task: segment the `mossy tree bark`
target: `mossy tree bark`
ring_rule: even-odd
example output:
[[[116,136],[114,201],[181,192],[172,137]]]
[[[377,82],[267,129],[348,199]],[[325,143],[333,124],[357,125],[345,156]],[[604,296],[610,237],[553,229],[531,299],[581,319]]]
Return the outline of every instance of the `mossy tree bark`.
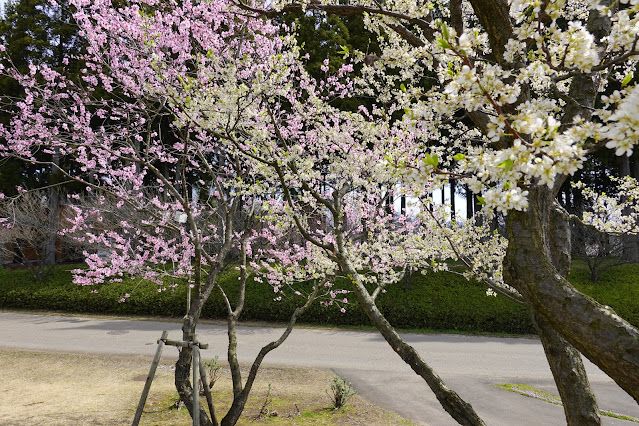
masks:
[[[605,311],[593,300],[576,291],[566,280],[571,263],[570,248],[570,230],[566,216],[555,206],[556,189],[531,187],[531,205],[526,212],[509,212],[509,243],[508,252],[504,265],[504,274],[506,281],[521,293],[530,308],[559,391],[563,401],[567,420],[569,425],[599,425],[600,421],[597,404],[589,384],[579,353],[570,343],[575,344],[581,351],[590,341],[593,345],[597,342],[590,337],[583,339],[577,336],[581,331],[571,325],[571,321],[585,321],[588,316],[605,315]],[[503,59],[505,41],[512,36],[512,28],[508,12],[508,3],[504,0],[470,0],[482,25],[487,31],[495,60],[508,66]],[[598,80],[596,76],[583,74],[573,79],[562,121],[563,126],[571,124],[577,116],[588,120],[597,95]],[[594,11],[588,16],[587,29],[601,41],[610,31],[610,19]],[[575,310],[573,318],[563,317],[565,302],[580,305],[581,309]],[[546,304],[548,296],[554,298],[555,303]],[[635,343],[631,337],[627,343],[631,346]],[[617,317],[623,323],[622,328],[630,326]],[[541,288],[548,293],[542,295]],[[614,327],[612,320],[608,325]]]
[[[551,219],[554,199],[554,191],[545,187],[534,187],[530,189],[528,210],[521,212],[510,212],[508,218],[509,243],[504,263],[504,276],[507,282],[519,291],[533,310],[536,320],[551,327],[572,345],[607,374],[639,403],[639,331],[617,315],[610,307],[602,305],[574,288],[554,265],[551,248],[553,235],[556,231]]]

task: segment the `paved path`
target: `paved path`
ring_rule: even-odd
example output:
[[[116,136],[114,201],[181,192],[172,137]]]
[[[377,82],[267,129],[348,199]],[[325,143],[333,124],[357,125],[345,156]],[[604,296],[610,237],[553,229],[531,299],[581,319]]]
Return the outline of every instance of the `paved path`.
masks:
[[[492,387],[497,383],[524,383],[556,394],[551,375],[538,340],[525,338],[475,337],[469,336],[405,334],[404,337],[460,396],[469,402],[489,425],[564,425],[563,408]],[[362,396],[382,407],[398,412],[404,416],[428,425],[451,425],[455,424],[442,410],[425,383],[406,366],[376,332],[304,329],[295,329],[287,341],[265,358],[265,364],[328,368],[352,382]],[[181,336],[179,323],[0,313],[0,347],[54,351],[107,354],[153,355],[162,330],[169,330],[169,338],[178,340]],[[639,406],[595,366],[587,362],[589,376],[601,408],[639,417]],[[240,362],[251,362],[261,346],[278,337],[282,329],[258,327],[239,327],[238,332]],[[227,341],[225,326],[204,324],[199,327],[199,340],[211,344],[204,356],[208,358],[218,354],[224,360]],[[629,425],[633,423],[607,417],[603,419],[606,425]],[[166,348],[163,356],[176,358],[177,354],[173,348]]]

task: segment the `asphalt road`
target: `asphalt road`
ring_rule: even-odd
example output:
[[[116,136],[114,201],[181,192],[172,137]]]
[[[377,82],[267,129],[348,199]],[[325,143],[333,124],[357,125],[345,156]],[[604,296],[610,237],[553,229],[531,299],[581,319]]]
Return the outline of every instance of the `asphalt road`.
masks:
[[[451,388],[472,405],[481,417],[490,425],[565,425],[562,407],[492,387],[499,383],[522,383],[557,394],[540,342],[530,338],[481,337],[439,334],[435,335],[405,334],[404,339],[415,347]],[[380,406],[427,425],[456,425],[441,408],[427,385],[406,366],[380,336],[374,332],[315,329],[295,329],[286,342],[266,357],[264,364],[327,368],[351,381],[361,396]],[[153,355],[162,330],[168,330],[170,339],[181,339],[180,323],[4,313],[0,313],[0,347],[65,352],[104,354]],[[586,361],[586,367],[601,409],[639,417],[639,406],[612,381],[595,366]],[[238,349],[240,362],[250,363],[263,345],[279,337],[282,329],[266,327],[238,327]],[[227,342],[226,329],[223,325],[204,324],[199,326],[198,339],[211,347],[202,353],[207,359],[217,355],[225,359]],[[605,417],[604,425],[623,425],[631,422]],[[165,348],[163,357],[177,358],[177,349]]]

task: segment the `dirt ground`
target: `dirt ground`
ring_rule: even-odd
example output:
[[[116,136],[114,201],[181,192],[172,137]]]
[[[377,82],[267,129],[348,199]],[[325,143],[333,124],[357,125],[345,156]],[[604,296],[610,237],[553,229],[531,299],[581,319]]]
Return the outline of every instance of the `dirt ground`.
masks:
[[[23,351],[0,349],[0,425],[130,425],[133,418],[151,361],[148,357],[103,356]],[[238,424],[280,424],[409,425],[414,424],[397,415],[370,404],[358,396],[351,399],[346,409],[334,411],[327,393],[333,373],[327,370],[288,368],[264,368],[257,379],[243,417]],[[163,360],[159,366],[141,422],[147,425],[186,425],[191,422],[185,409],[178,410],[171,408],[178,398],[173,385],[173,361]],[[213,389],[217,413],[224,413],[231,400],[230,374],[223,367],[221,377]],[[270,385],[270,402],[264,405]],[[262,406],[267,416],[258,416]]]

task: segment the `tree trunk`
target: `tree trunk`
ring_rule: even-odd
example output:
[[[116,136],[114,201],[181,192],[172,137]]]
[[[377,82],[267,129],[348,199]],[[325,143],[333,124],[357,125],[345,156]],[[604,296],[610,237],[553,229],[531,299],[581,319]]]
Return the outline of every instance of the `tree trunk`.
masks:
[[[597,401],[590,387],[589,381],[579,353],[576,349],[567,342],[541,317],[533,314],[533,319],[562,401],[568,426],[599,426],[601,422]]]
[[[473,198],[474,200],[474,195],[467,186],[465,186],[466,202],[466,219],[470,219],[473,217],[474,213],[474,205]]]
[[[480,211],[482,207],[479,203],[477,197],[473,195],[472,198],[473,208],[473,212],[476,214]],[[485,225],[485,221],[482,215],[477,215],[475,218],[475,225],[478,226],[483,226]]]
[[[450,203],[451,207],[451,224],[455,225],[456,221],[456,205],[455,200],[456,184],[455,180],[450,180],[450,195],[451,199]]]
[[[619,173],[620,177],[630,176],[631,174],[630,161],[630,156],[628,155],[623,155],[625,156],[618,157],[619,167]]]
[[[42,261],[45,266],[55,265],[56,261],[56,243],[58,236],[60,205],[60,196],[58,187],[54,186],[49,191],[49,201],[48,205],[49,209],[48,227],[49,227],[48,237],[44,243],[41,262]],[[49,177],[49,184],[58,184],[61,178],[61,172],[54,166]],[[60,154],[56,152],[52,157],[52,161],[56,166],[60,166]]]
[[[359,275],[355,269],[344,256],[340,256],[338,261],[343,272],[351,278],[354,291],[360,304],[369,318],[388,343],[404,362],[410,366],[417,374],[423,378],[433,392],[444,409],[461,425],[484,425],[484,423],[474,410],[470,404],[461,399],[457,393],[447,387],[443,381],[419,355],[415,349],[404,341],[380,312],[373,299],[359,279]]]
[[[445,184],[442,184],[441,191],[441,204],[443,207],[446,203],[445,202]]]
[[[243,388],[240,366],[237,356],[237,345],[236,320],[231,316],[228,321],[228,334],[229,342],[227,350],[227,357],[231,371],[233,388],[233,401],[227,413],[221,420],[221,426],[229,426],[235,424],[243,411],[250,389]]]
[[[199,383],[191,384],[190,377],[193,351],[191,347],[181,348],[175,370],[174,382],[180,398],[193,418],[193,389],[196,388],[199,396]],[[192,341],[194,337],[198,318],[204,302],[200,303],[201,297],[194,297],[188,314],[185,316],[182,328],[183,334],[182,339],[185,341]],[[201,426],[216,426],[209,418],[201,404],[199,412]]]
[[[207,277],[205,285],[200,286],[201,281],[197,278],[189,310],[183,321],[182,332],[182,340],[188,342],[192,342],[195,336],[196,329],[202,310],[204,304],[209,297],[213,289],[213,286],[221,268],[220,263],[212,266]],[[193,418],[193,388],[196,387],[199,396],[199,383],[191,384],[190,380],[190,376],[192,360],[192,347],[181,348],[175,370],[174,382],[180,398]],[[201,426],[217,426],[217,419],[210,420],[201,403],[199,413]],[[230,250],[230,243],[228,242],[223,245],[218,255],[220,259],[224,259]]]
[[[286,328],[277,340],[271,342],[262,347],[251,367],[243,389],[240,382],[239,392],[236,393],[235,382],[234,377],[234,396],[232,404],[227,413],[221,421],[221,426],[231,426],[236,424],[240,417],[243,411],[259,369],[266,355],[280,346],[288,337],[292,331],[298,317],[304,313],[316,298],[319,290],[319,286],[315,285],[312,293],[309,295],[305,304],[296,308],[290,318]],[[233,332],[231,334],[231,327],[229,327],[229,338],[235,339],[235,318],[231,318]],[[240,367],[237,361],[236,354],[234,354],[234,362],[236,367]]]
[[[639,403],[639,331],[617,315],[612,309],[577,291],[562,275],[554,265],[550,248],[552,235],[556,232],[551,220],[551,209],[553,205],[554,195],[553,191],[544,187],[532,187],[529,192],[529,207],[525,212],[509,211],[508,220],[509,243],[504,263],[504,276],[507,282],[519,291],[533,310],[536,318],[553,328],[578,350],[607,374]]]
[[[601,424],[598,406],[592,390],[579,352],[554,330],[544,318],[531,311],[531,316],[541,341],[558,390],[564,405],[564,410],[568,426],[597,426]],[[567,277],[570,271],[571,261],[571,229],[568,215],[562,207],[557,206],[550,211],[549,222],[554,230],[549,234],[548,247],[551,261],[559,274],[563,277]]]

